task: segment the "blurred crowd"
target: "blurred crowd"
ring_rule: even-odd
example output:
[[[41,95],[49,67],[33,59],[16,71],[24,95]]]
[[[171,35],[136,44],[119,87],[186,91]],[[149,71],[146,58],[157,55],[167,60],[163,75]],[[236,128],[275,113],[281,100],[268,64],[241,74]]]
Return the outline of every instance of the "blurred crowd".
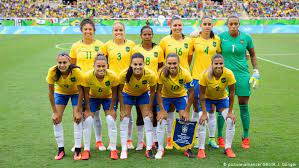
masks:
[[[214,18],[221,18],[226,17],[232,14],[240,16],[261,17],[298,17],[298,4],[297,0],[226,0],[222,3],[216,2],[209,0],[77,0],[72,3],[68,2],[64,3],[60,0],[0,0],[0,18],[32,18],[36,17],[41,18],[49,18],[88,17],[93,16],[99,18],[156,18],[161,15],[165,16],[167,18],[177,15],[181,16],[183,18],[198,18],[203,15],[208,15]]]

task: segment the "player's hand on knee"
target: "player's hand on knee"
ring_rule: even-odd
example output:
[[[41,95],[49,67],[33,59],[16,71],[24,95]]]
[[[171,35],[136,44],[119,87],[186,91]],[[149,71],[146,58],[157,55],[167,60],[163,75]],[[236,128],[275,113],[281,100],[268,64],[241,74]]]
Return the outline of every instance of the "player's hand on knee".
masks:
[[[205,125],[205,121],[208,121],[208,118],[207,113],[203,114],[202,114],[199,120],[199,124],[203,125],[204,123]]]
[[[185,110],[183,110],[181,114],[181,119],[182,119],[187,122],[189,121],[189,113]]]
[[[257,89],[259,85],[260,75],[258,69],[254,69],[253,72],[252,76],[251,77],[249,82],[252,86],[253,89]]]
[[[81,122],[82,118],[82,114],[78,112],[77,111],[74,115],[74,122],[78,124]]]
[[[113,116],[112,117],[115,121],[117,117],[116,112],[113,108],[111,111],[110,109],[107,115]]]
[[[234,124],[235,122],[235,117],[234,113],[230,112],[228,112],[226,118],[226,119],[231,118],[231,119],[233,122]]]
[[[124,117],[127,117],[127,113],[125,111],[121,111],[120,114],[120,120],[122,121]]]
[[[54,123],[55,125],[60,123],[61,121],[60,117],[59,117],[58,113],[53,113],[52,116],[53,125]]]
[[[167,112],[165,110],[161,110],[161,111],[157,113],[157,121],[161,123],[163,119],[167,120]]]

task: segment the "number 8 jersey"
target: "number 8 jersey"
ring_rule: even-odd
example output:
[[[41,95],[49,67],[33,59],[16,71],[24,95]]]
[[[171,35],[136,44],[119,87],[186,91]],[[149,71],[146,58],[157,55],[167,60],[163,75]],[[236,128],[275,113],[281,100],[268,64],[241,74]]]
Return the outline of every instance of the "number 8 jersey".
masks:
[[[133,49],[132,55],[133,54],[138,52],[140,53],[144,56],[144,60],[145,66],[146,67],[151,70],[157,74],[158,70],[158,64],[164,62],[164,53],[160,46],[157,45],[153,46],[152,50],[148,51],[143,48],[142,45],[143,44],[137,44]]]
[[[110,69],[116,73],[118,75],[124,70],[130,66],[130,60],[132,53],[132,49],[135,45],[135,43],[133,41],[129,40],[125,40],[125,43],[121,45],[117,45],[113,40],[108,40],[110,41],[106,42],[103,48],[103,53],[107,56],[108,60],[109,68]]]
[[[96,40],[92,43],[88,45],[84,44],[81,39],[80,41],[77,42],[73,44],[70,53],[70,57],[76,59],[76,65],[80,67],[82,72],[84,73],[92,69],[93,69],[94,60],[98,53],[101,52],[102,52],[103,42]]]
[[[192,39],[188,37],[184,37],[184,39],[180,41],[175,40],[171,35],[169,35],[165,37],[160,41],[160,46],[163,50],[166,58],[169,53],[176,53],[180,58],[180,65],[187,70],[190,70],[190,66],[188,62],[188,57],[193,54],[193,44]]]

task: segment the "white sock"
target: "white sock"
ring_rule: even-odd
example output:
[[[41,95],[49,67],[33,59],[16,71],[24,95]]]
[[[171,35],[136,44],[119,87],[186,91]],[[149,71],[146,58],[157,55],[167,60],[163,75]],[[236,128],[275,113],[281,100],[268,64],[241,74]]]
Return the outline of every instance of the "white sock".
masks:
[[[108,131],[110,142],[110,148],[111,146],[110,150],[116,150],[117,136],[117,129],[116,122],[111,115],[107,115],[106,118],[107,123],[108,127]]]
[[[124,117],[122,121],[120,123],[120,137],[121,141],[122,151],[127,151],[127,147],[128,133],[128,129],[129,119],[128,117]]]
[[[143,118],[145,130],[146,138],[146,150],[151,150],[152,148],[153,139],[152,138],[153,125],[151,120],[148,116],[144,118]]]
[[[137,131],[138,141],[138,145],[140,142],[144,142],[144,132],[143,131],[144,125],[140,125],[142,126],[137,126]]]
[[[100,110],[96,111],[93,119],[93,124],[94,128],[95,132],[94,130],[95,134],[96,142],[98,141],[102,141],[102,124],[100,116]]]
[[[175,114],[174,112],[170,112],[169,114],[168,112],[167,123],[167,136],[170,137],[171,135],[173,122]]]
[[[128,140],[132,140],[133,125],[133,116],[131,115],[129,119],[128,128]]]
[[[153,135],[152,133],[153,137],[153,142],[157,142],[158,141],[157,138],[157,127],[153,127]]]
[[[64,133],[63,129],[62,122],[61,123],[54,125],[53,124],[54,134],[58,147],[64,147]]]
[[[159,150],[164,150],[164,138],[165,130],[165,126],[167,123],[167,121],[163,119],[161,123],[159,121],[157,124],[157,132],[158,142]]]
[[[197,133],[198,135],[199,149],[205,149],[205,145],[206,133],[206,122],[202,123],[204,124],[199,124],[198,127],[198,133]],[[198,118],[200,118],[202,114],[202,112],[199,112],[198,114]]]
[[[192,116],[192,120],[197,122],[198,124],[198,128],[196,132],[196,136],[198,139],[199,125],[199,117],[200,119],[199,114],[201,112],[197,112],[193,111]]]
[[[214,113],[208,113],[208,123],[209,137],[215,137],[216,127],[216,123],[217,125],[216,120],[216,112],[212,112]]]
[[[81,148],[82,134],[82,122],[81,122],[78,124],[74,122],[74,134],[75,148]]]
[[[91,136],[92,130],[93,118],[90,116],[88,116],[83,122],[83,136],[84,146],[84,150],[86,150],[90,151],[90,146]]]
[[[228,109],[226,109],[222,111],[222,116],[224,117],[226,124],[226,134],[225,145],[225,149],[230,148],[231,148],[235,132],[235,125],[232,120],[231,118],[227,118],[226,120],[226,118],[228,111]]]

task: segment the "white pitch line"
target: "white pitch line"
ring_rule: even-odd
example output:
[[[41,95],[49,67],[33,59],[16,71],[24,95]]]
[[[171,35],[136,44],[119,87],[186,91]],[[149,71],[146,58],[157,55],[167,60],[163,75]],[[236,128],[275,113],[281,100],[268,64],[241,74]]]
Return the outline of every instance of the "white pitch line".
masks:
[[[283,53],[274,53],[276,54],[268,53],[263,53],[265,54],[257,53],[260,55],[274,56],[278,55],[276,56],[287,55],[299,55],[299,53],[285,53],[287,54]]]
[[[70,50],[70,48],[64,48],[59,46],[64,45],[71,44],[73,43],[59,43],[61,44],[57,44],[56,43],[55,48],[62,50]]]
[[[256,57],[259,59],[264,61],[269,62],[273,64],[281,66],[286,68],[291,69],[298,71],[299,71],[299,68],[294,67],[287,65],[283,64],[273,61],[263,58],[259,57]]]

